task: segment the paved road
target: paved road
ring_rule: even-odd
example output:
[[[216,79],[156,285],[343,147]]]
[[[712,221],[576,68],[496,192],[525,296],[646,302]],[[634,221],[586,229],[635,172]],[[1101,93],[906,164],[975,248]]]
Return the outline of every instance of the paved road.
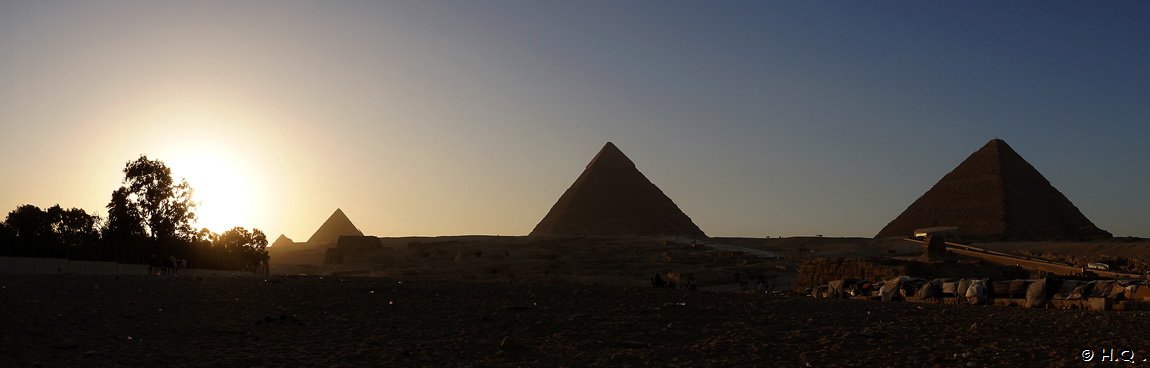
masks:
[[[946,242],[947,251],[956,254],[973,257],[994,263],[1006,265],[1015,265],[1030,271],[1044,271],[1051,274],[1067,276],[1081,274],[1084,270],[1079,266],[1066,264],[1038,258],[1011,254],[975,246]],[[1117,279],[1142,278],[1142,275],[1106,271],[1088,270],[1100,277]],[[923,245],[924,241],[906,239]]]

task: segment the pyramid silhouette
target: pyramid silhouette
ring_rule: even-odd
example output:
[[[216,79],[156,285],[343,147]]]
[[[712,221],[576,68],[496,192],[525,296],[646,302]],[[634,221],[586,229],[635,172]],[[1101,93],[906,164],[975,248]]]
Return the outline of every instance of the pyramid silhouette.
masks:
[[[637,169],[634,163],[609,141],[591,161],[582,173],[553,206],[548,213],[535,227],[530,235],[587,235],[632,236],[671,235],[701,238],[707,237],[679,207]]]
[[[337,242],[340,236],[346,235],[363,236],[362,232],[358,230],[341,209],[337,208],[334,212],[307,241],[308,245],[329,244],[333,244]]]
[[[937,226],[958,226],[959,235],[969,240],[1004,241],[1068,240],[1111,237],[1110,233],[1098,228],[1089,220],[1057,189],[1003,140],[994,139],[968,157],[879,232],[876,237],[910,236],[915,229]]]
[[[294,245],[294,241],[282,234],[269,246],[274,247],[288,247]]]

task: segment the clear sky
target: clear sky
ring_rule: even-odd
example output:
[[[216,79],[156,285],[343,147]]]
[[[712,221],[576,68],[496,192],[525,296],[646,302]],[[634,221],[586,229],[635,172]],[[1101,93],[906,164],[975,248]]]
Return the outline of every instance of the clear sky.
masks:
[[[1100,227],[1121,236],[1150,236],[1150,21],[1150,6],[1140,2],[744,1],[68,1],[0,1],[0,210],[7,212],[24,203],[84,208],[102,215],[126,163],[142,154],[165,161],[198,191],[204,225],[217,230],[236,224],[305,241],[335,208],[342,208],[364,233],[376,235],[528,234],[606,141],[614,142],[710,236],[872,236],[960,161],[994,137],[1005,139]]]

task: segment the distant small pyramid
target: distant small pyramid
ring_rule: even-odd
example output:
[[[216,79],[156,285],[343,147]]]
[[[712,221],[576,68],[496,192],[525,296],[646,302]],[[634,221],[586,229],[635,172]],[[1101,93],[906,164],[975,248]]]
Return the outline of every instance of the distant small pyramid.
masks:
[[[587,235],[630,236],[670,235],[706,238],[704,232],[669,198],[637,169],[634,163],[613,144],[608,142],[591,161],[583,172],[532,231],[530,235]]]
[[[269,246],[272,247],[289,247],[294,245],[294,241],[282,234]]]
[[[957,166],[878,233],[875,237],[909,236],[915,229],[939,226],[958,226],[959,235],[970,240],[1027,241],[1102,238],[1109,238],[1111,234],[1097,227],[1040,173],[1001,139],[993,139]]]
[[[337,209],[306,242],[310,245],[327,244],[333,244],[337,242],[340,236],[346,235],[363,236],[363,234],[348,218],[341,209]]]

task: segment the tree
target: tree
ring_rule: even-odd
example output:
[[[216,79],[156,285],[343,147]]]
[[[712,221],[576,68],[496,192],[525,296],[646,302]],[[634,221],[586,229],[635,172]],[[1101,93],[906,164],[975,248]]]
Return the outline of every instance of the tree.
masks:
[[[14,248],[16,239],[14,230],[4,222],[0,222],[0,255],[7,256],[13,256],[15,251]]]
[[[58,205],[49,208],[47,212],[58,248],[64,252],[64,256],[71,258],[95,258],[98,252],[96,248],[100,235],[99,231],[100,219],[97,215],[90,215],[85,211],[78,208],[64,209]]]
[[[87,214],[83,209],[74,208],[65,210],[58,204],[45,211],[33,205],[22,205],[8,214],[4,227],[9,234],[5,235],[6,241],[12,249],[7,249],[7,253],[18,256],[83,258],[90,259],[96,255],[99,241],[99,217]]]
[[[215,269],[221,267],[220,260],[213,248],[212,242],[218,235],[203,227],[190,242],[190,251],[187,258],[190,267]]]
[[[108,218],[103,228],[104,258],[112,258],[122,262],[144,262],[153,257],[165,258],[172,256],[188,260],[190,267],[256,270],[268,260],[266,235],[258,229],[247,230],[239,226],[218,235],[204,229],[196,232],[192,225],[196,218],[195,205],[192,199],[193,190],[185,180],[176,183],[172,178],[170,169],[162,161],[149,159],[146,155],[141,155],[137,160],[127,162],[123,170],[124,178],[121,187],[113,191],[110,201],[107,206]],[[75,219],[81,228],[88,223]]]
[[[125,186],[114,190],[111,200],[107,206],[108,212],[108,219],[104,226],[102,234],[104,252],[100,258],[126,262],[138,262],[144,260],[147,252],[143,244],[147,237],[144,227],[144,222],[136,207],[129,198],[130,193]]]
[[[104,237],[119,240],[125,240],[138,237],[141,238],[146,236],[143,224],[143,220],[136,207],[131,202],[129,198],[129,192],[127,188],[121,187],[114,191],[112,195],[112,199],[106,207],[108,210],[108,220],[104,228]]]
[[[37,206],[26,204],[18,207],[7,215],[5,223],[14,229],[17,237],[38,238],[44,237],[50,234],[52,230],[50,221],[47,214]]]
[[[235,227],[218,235],[213,242],[214,246],[223,251],[228,259],[232,260],[231,266],[240,269],[254,271],[262,262],[266,262],[269,258],[266,248],[268,243],[266,236],[261,230],[253,228],[250,232],[242,227]]]
[[[130,233],[140,229],[152,240],[162,241],[185,240],[194,236],[195,204],[192,200],[192,190],[186,180],[181,180],[178,184],[173,181],[170,169],[161,161],[148,159],[146,155],[141,155],[137,160],[128,162],[123,170],[125,176],[122,187],[113,192],[113,198],[109,206],[109,221],[115,216],[117,221],[124,222],[116,226]],[[136,220],[140,221],[141,226],[137,227],[128,224]],[[120,213],[112,214],[113,209]]]
[[[48,214],[35,205],[25,204],[17,208],[8,214],[5,221],[6,225],[11,228],[15,238],[14,256],[50,256],[53,251],[49,248],[55,243],[52,222]]]
[[[151,256],[168,256],[187,257],[194,233],[192,225],[196,217],[194,212],[195,204],[192,200],[192,189],[184,179],[177,184],[172,178],[170,169],[162,161],[149,159],[145,154],[137,159],[126,163],[123,170],[124,176],[122,186],[114,191],[108,206],[108,220],[104,229],[105,251],[114,255],[105,257],[127,262],[144,262]]]

